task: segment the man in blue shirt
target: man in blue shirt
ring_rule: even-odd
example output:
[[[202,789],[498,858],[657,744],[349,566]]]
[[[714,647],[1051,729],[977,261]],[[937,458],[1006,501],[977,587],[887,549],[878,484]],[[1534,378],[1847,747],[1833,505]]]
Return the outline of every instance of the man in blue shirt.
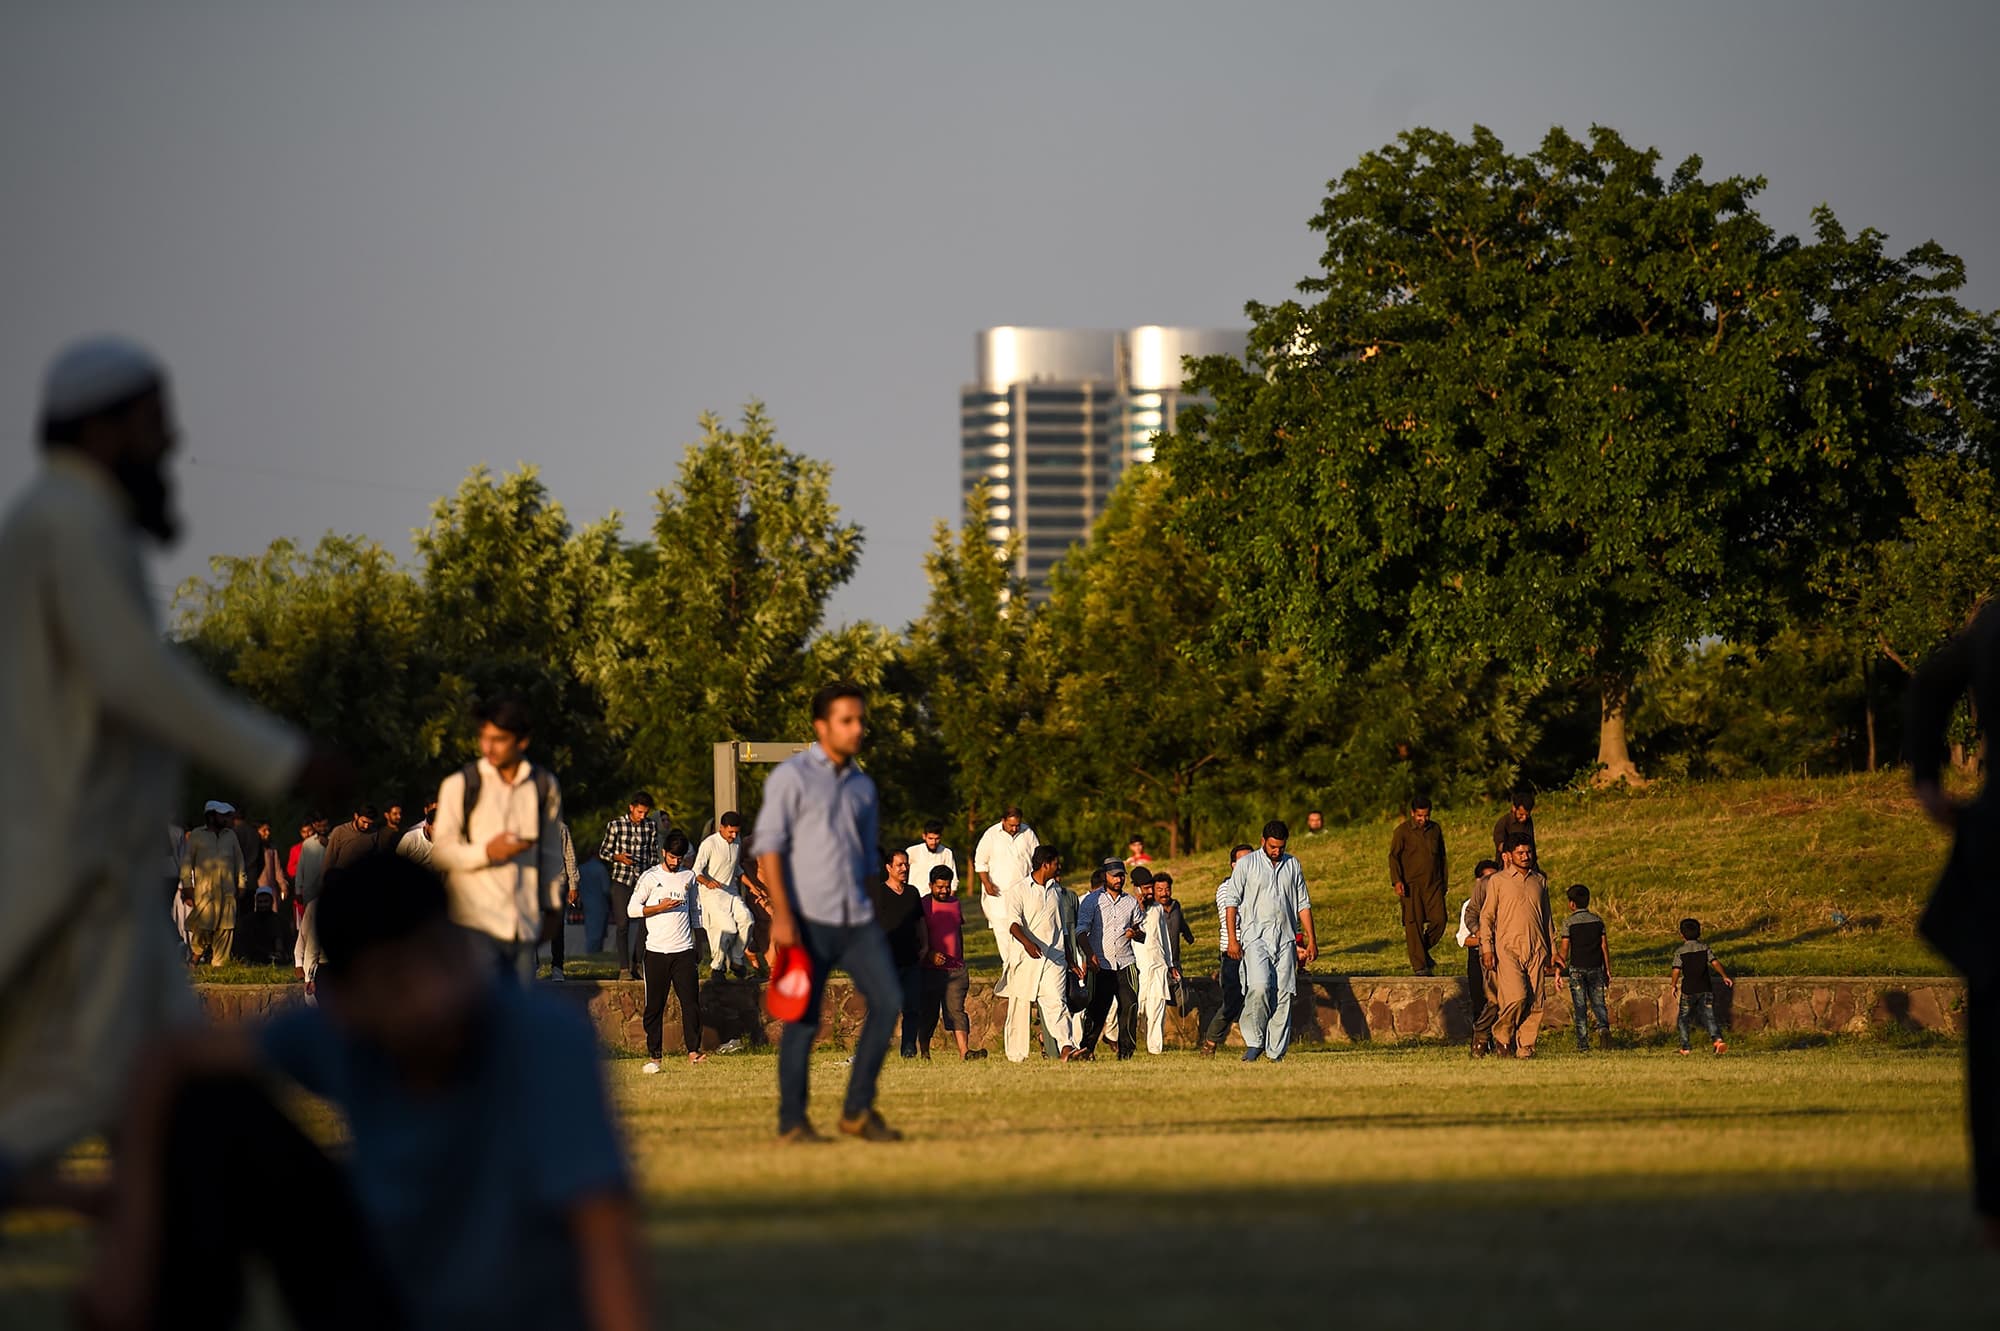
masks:
[[[1124,889],[1125,867],[1122,861],[1108,858],[1101,867],[1105,885],[1087,894],[1078,909],[1076,930],[1086,945],[1088,1000],[1081,1039],[1082,1057],[1091,1058],[1104,1029],[1114,995],[1118,1004],[1117,1058],[1122,1061],[1133,1057],[1138,1016],[1138,968],[1133,943],[1146,937],[1141,924],[1143,907]]]
[[[572,1007],[497,980],[479,938],[449,922],[444,885],[424,866],[378,853],[327,884],[319,903],[321,1005],[275,1019],[252,1047],[242,1036],[203,1034],[164,1050],[134,1093],[101,1269],[86,1285],[91,1325],[152,1325],[160,1310],[214,1327],[234,1327],[241,1314],[245,1258],[255,1252],[269,1264],[300,1327],[366,1326],[371,1331],[568,1327],[636,1331],[644,1324],[631,1186],[605,1094],[592,1031]],[[273,1073],[330,1101],[345,1116],[353,1146],[338,1166],[279,1111],[261,1080]],[[300,1201],[282,1226],[267,1222],[270,1196]],[[214,1170],[215,1159],[254,1160],[250,1171]]]
[[[828,972],[836,965],[847,971],[867,1004],[866,1016],[856,1046],[839,1131],[868,1141],[885,1142],[901,1139],[874,1108],[876,1083],[901,1011],[901,989],[884,933],[878,928],[869,891],[878,857],[878,803],[874,783],[854,762],[864,734],[865,696],[857,686],[838,682],[819,689],[811,704],[816,743],[778,766],[767,780],[755,831],[758,877],[769,893],[773,949],[803,948],[810,960],[810,999],[801,1020],[785,1023],[779,1046],[779,1139],[796,1144],[821,1141],[806,1117],[810,1064]]]
[[[1308,893],[1298,861],[1286,852],[1288,829],[1282,821],[1272,820],[1263,828],[1262,849],[1239,858],[1217,898],[1224,918],[1225,956],[1240,960],[1244,992],[1240,1024],[1246,1047],[1243,1062],[1254,1062],[1261,1054],[1276,1062],[1284,1057],[1290,1038],[1290,1016],[1299,960],[1309,964],[1317,958],[1317,944]]]

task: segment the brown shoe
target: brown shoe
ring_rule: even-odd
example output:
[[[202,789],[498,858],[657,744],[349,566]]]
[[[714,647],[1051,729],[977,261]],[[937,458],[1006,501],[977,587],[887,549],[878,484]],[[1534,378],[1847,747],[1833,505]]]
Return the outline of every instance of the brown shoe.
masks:
[[[842,1134],[860,1138],[865,1141],[881,1143],[901,1141],[903,1137],[900,1132],[888,1126],[877,1111],[871,1109],[864,1115],[856,1119],[842,1118],[839,1123],[839,1130]]]
[[[809,1121],[780,1132],[778,1140],[781,1145],[797,1145],[824,1144],[827,1140],[815,1131]]]
[[[1203,1057],[1212,1058],[1216,1055],[1218,1046],[1214,1043],[1205,1041],[1200,1046],[1200,1053]]]

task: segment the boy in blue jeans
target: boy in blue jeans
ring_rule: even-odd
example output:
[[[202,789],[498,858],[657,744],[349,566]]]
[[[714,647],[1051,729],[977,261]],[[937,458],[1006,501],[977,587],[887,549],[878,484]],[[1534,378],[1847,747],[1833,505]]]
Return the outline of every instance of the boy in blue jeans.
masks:
[[[1699,1016],[1712,1041],[1714,1053],[1720,1055],[1726,1048],[1715,1011],[1713,977],[1719,977],[1725,986],[1733,988],[1733,982],[1705,944],[1700,942],[1701,926],[1697,919],[1687,918],[1680,922],[1679,930],[1683,941],[1673,960],[1673,979],[1678,1002],[1677,1022],[1681,1055],[1690,1054],[1689,1036],[1694,1019]]]
[[[1594,1018],[1599,1048],[1609,1048],[1609,1023],[1606,992],[1611,973],[1605,921],[1589,910],[1590,891],[1584,884],[1574,884],[1566,892],[1573,909],[1563,924],[1558,945],[1558,971],[1567,975],[1571,990],[1575,1039],[1579,1052],[1590,1049],[1587,1019]]]

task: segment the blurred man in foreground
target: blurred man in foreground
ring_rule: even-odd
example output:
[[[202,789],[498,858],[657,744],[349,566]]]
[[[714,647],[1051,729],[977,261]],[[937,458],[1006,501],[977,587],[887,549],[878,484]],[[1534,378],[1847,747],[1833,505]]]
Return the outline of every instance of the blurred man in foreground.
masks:
[[[643,1325],[633,1200],[589,1026],[574,1010],[495,975],[486,940],[449,922],[445,888],[429,870],[391,854],[376,854],[326,883],[317,914],[325,957],[318,1008],[294,1009],[251,1037],[235,1031],[166,1043],[137,1084],[126,1118],[118,1184],[82,1309],[92,1326],[114,1328],[190,1323],[227,1329],[241,1322],[246,1259],[263,1258],[298,1326],[392,1331],[497,1331],[571,1327],[633,1331]],[[349,1125],[352,1146],[336,1164],[282,1112],[268,1081],[291,1082],[333,1103]],[[269,1198],[294,1200],[282,1224],[270,1224]],[[255,1170],[215,1169],[216,1160],[254,1159]]]
[[[1909,754],[1916,797],[1933,821],[1955,833],[1951,857],[1919,924],[1919,931],[1966,977],[1967,1088],[1976,1209],[1983,1223],[1986,1246],[2000,1252],[2000,955],[1994,943],[2000,936],[2000,791],[1991,775],[2000,706],[2000,601],[1989,601],[1969,626],[1921,664],[1912,681],[1909,699]],[[1968,803],[1956,806],[1944,793],[1941,782],[1949,726],[1960,699],[1969,694],[1988,762],[1983,789]]]
[[[160,635],[142,561],[143,538],[166,544],[177,534],[165,461],[175,441],[165,366],[128,340],[100,338],[73,345],[58,356],[44,378],[40,426],[42,463],[0,526],[0,796],[10,813],[0,830],[0,1136],[0,1202],[79,1204],[88,1200],[44,1170],[71,1142],[105,1127],[125,1093],[137,1053],[166,1028],[193,1020],[197,1011],[159,899],[158,844],[184,760],[269,799],[298,782],[323,790],[334,765],[309,759],[306,742],[281,723],[233,700]]]

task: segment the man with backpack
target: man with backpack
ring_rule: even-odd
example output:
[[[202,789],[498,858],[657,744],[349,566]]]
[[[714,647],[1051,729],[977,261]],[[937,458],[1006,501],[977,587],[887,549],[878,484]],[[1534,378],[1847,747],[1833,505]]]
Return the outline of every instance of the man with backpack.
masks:
[[[553,774],[527,760],[533,723],[524,703],[504,697],[479,709],[478,760],[445,778],[439,789],[432,865],[445,871],[453,921],[491,940],[500,969],[526,982],[533,979],[546,911],[559,903],[558,891],[567,881],[563,852],[561,795]]]

